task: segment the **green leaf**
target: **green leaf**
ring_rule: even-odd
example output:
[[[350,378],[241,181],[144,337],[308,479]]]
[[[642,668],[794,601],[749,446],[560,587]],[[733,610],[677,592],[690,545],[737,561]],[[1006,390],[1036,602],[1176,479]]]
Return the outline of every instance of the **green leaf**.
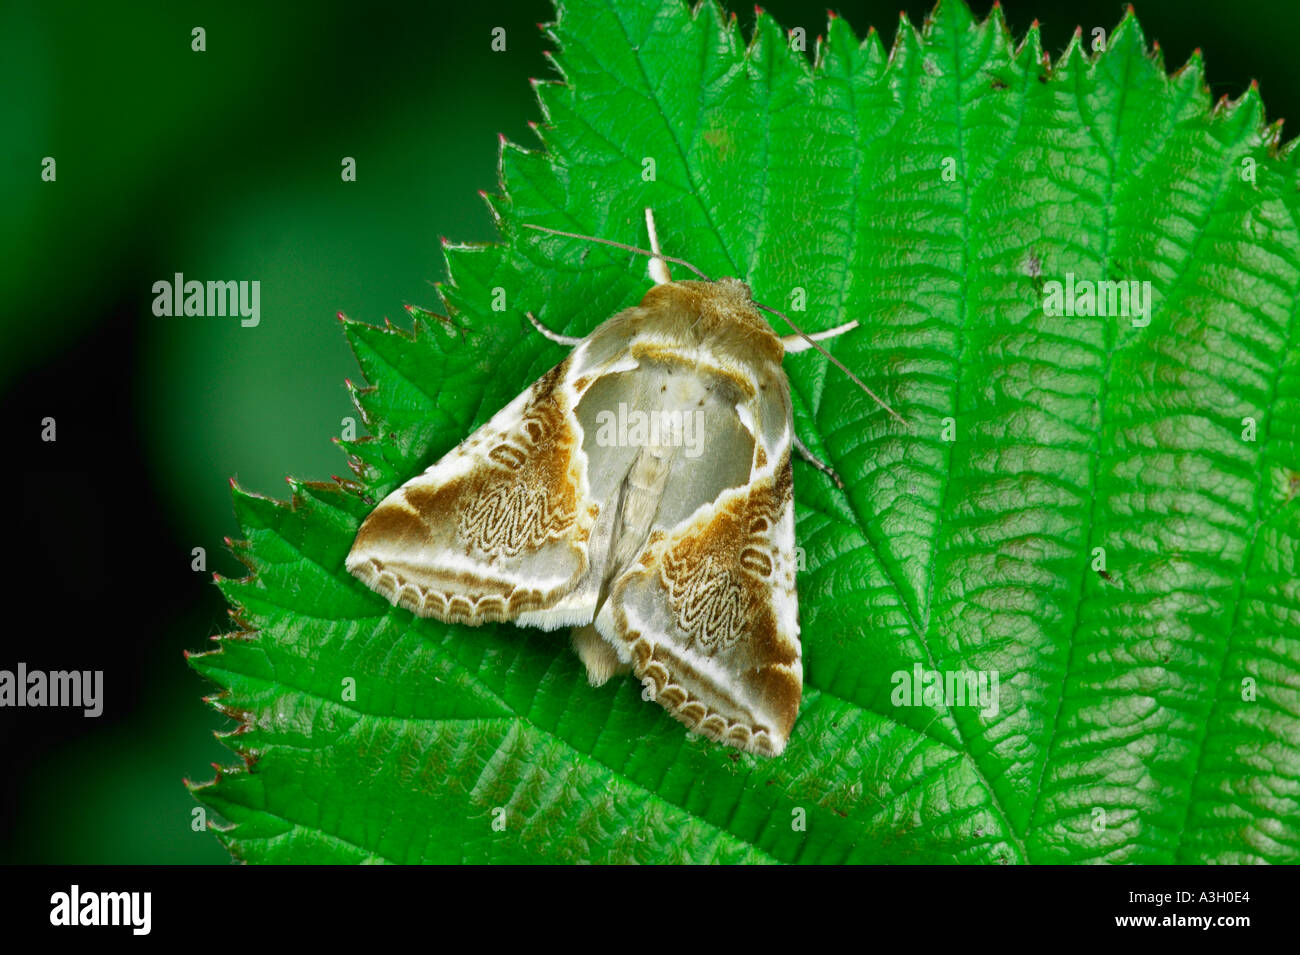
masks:
[[[1075,40],[1053,65],[1034,30],[1016,46],[997,8],[980,24],[961,3],[943,2],[920,33],[903,20],[892,51],[833,18],[812,66],[768,15],[759,14],[749,43],[713,4],[565,0],[552,27],[563,82],[540,83],[543,149],[502,148],[501,246],[449,248],[448,322],[416,310],[414,332],[344,323],[369,386],[355,393],[374,439],[348,443],[360,484],[295,484],[291,507],[235,490],[250,578],[221,583],[244,629],[191,663],[222,689],[213,703],[240,721],[226,741],[245,761],[193,791],[229,822],[217,834],[238,858],[255,861],[1295,862],[1300,855],[1300,295],[1300,174],[1255,90],[1211,107],[1198,55],[1170,77],[1130,11],[1096,56]],[[759,300],[790,310],[810,330],[857,318],[863,326],[831,347],[910,421],[905,431],[814,353],[787,358],[800,435],[847,480],[842,493],[805,463],[794,465],[806,697],[785,755],[765,760],[692,737],[625,679],[591,690],[563,632],[446,626],[391,607],[344,572],[343,559],[370,504],[435,461],[565,354],[526,325],[525,310],[568,334],[583,334],[645,292],[645,260],[617,250],[519,229],[525,221],[644,246],[641,209],[654,207],[665,249],[712,274],[746,276]],[[1054,283],[1075,279],[1150,282],[1151,318],[1047,314]],[[997,711],[956,700],[894,705],[915,670],[998,675]]]

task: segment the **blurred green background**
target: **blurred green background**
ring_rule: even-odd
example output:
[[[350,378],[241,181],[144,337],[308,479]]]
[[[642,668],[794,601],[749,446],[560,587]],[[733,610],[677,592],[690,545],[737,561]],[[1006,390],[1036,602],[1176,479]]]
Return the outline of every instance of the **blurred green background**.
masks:
[[[408,325],[403,304],[438,305],[432,283],[445,277],[438,236],[491,241],[495,231],[478,190],[496,191],[497,135],[534,147],[529,122],[542,120],[527,78],[554,76],[537,23],[553,16],[548,2],[491,0],[465,5],[140,3],[107,6],[10,0],[0,6],[0,167],[1,419],[19,451],[7,495],[16,526],[5,573],[8,647],[0,667],[104,669],[106,703],[99,720],[55,710],[0,710],[0,753],[6,776],[0,803],[0,861],[73,863],[226,862],[230,858],[212,837],[191,827],[193,803],[180,780],[209,778],[209,763],[233,759],[211,734],[231,724],[199,701],[208,688],[184,663],[183,650],[198,650],[230,624],[210,573],[243,574],[221,541],[238,535],[229,501],[229,476],[255,491],[285,497],[284,475],[324,480],[346,468],[331,440],[354,413],[343,380],[358,374],[334,315]],[[1187,5],[1179,0],[1145,0],[1136,8],[1149,40],[1158,40],[1171,70],[1202,46],[1213,94],[1235,96],[1259,79],[1271,119],[1294,114],[1300,91],[1289,40],[1300,35],[1300,3]],[[261,325],[244,329],[237,318],[157,318],[151,285],[177,272],[192,278],[261,280]],[[1112,28],[1123,14],[1122,4],[1007,0],[1004,13],[1018,38],[1037,16],[1048,51],[1059,54],[1076,26]],[[873,24],[891,42],[900,4],[888,0],[837,7],[861,36]],[[784,26],[824,32],[823,3],[764,3]],[[58,441],[40,441],[41,418],[56,417]],[[340,181],[342,157],[356,158],[357,182]],[[728,1],[747,33],[753,6]],[[902,8],[918,24],[931,4],[908,2]],[[190,569],[195,546],[207,551],[207,573]],[[507,51],[491,50],[492,28],[506,29]],[[40,180],[45,156],[57,161],[57,181]],[[191,51],[193,27],[206,30],[206,52]]]

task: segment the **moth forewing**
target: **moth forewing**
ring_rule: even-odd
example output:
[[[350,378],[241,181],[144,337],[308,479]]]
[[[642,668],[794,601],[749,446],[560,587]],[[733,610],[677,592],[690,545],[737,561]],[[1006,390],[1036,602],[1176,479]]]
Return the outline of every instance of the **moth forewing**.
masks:
[[[640,363],[635,378],[650,392],[645,407],[661,406],[670,413],[698,414],[707,439],[693,456],[688,448],[642,447],[625,483],[623,540],[632,542],[629,559],[612,559],[613,583],[594,623],[655,699],[694,730],[743,749],[775,755],[784,749],[801,696],[801,663],[797,634],[790,457],[791,415],[788,387],[766,325],[747,304],[748,292],[739,284],[680,283],[661,287],[649,300],[661,310],[645,338],[632,340],[629,347]],[[673,330],[679,309],[695,315],[690,331],[665,344],[661,333]],[[648,496],[654,499],[653,517],[637,517],[648,510],[638,503]]]
[[[362,524],[346,563],[347,569],[394,604],[444,621],[471,624],[514,620],[527,611],[550,607],[570,593],[588,569],[587,539],[597,517],[588,492],[585,470],[577,456],[580,438],[571,421],[574,400],[564,381],[572,356],[525,391],[439,461],[385,498]]]
[[[781,364],[782,344],[754,308],[746,285],[728,278],[717,282],[669,282],[651,289],[640,304],[604,322],[558,365],[431,468],[386,497],[362,525],[346,566],[393,603],[444,621],[473,624],[502,620],[549,629],[574,625],[574,644],[595,684],[629,666],[656,701],[694,731],[749,751],[774,755],[783,751],[798,710],[802,678],[796,597],[790,452],[793,433],[789,389]]]

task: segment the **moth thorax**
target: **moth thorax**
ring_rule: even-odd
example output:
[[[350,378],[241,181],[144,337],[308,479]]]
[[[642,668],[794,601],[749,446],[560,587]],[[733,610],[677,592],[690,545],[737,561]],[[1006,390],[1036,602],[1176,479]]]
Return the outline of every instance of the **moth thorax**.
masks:
[[[656,286],[648,290],[640,305],[650,319],[662,323],[669,334],[680,335],[682,341],[707,342],[739,357],[752,360],[761,357],[779,363],[784,351],[781,341],[756,309],[748,284],[733,278],[725,278],[715,281],[679,281]]]
[[[722,339],[720,343],[751,353],[755,351],[779,363],[784,347],[767,322],[756,310],[749,285],[736,278],[726,277],[711,283],[701,283],[708,291],[700,305],[706,339]]]

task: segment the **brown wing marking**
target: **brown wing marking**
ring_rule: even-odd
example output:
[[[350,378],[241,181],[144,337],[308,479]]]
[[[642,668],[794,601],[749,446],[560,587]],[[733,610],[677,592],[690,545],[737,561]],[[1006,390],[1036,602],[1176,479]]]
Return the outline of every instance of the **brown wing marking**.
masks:
[[[612,596],[615,631],[630,655],[636,677],[653,685],[654,698],[693,731],[748,750],[774,755],[783,749],[798,712],[802,686],[801,660],[793,609],[786,621],[778,611],[775,594],[795,600],[783,557],[774,550],[776,524],[791,503],[788,456],[775,476],[729,495],[672,535],[655,534],[633,569],[618,580]]]
[[[568,592],[588,568],[586,545],[597,510],[582,507],[580,492],[583,480],[581,450],[561,391],[554,386],[563,372],[563,364],[539,379],[519,418],[505,428],[495,418],[431,469],[388,496],[362,524],[347,565],[351,571],[394,603],[447,622],[470,623],[509,620],[526,611],[544,609]],[[474,466],[455,468],[448,464],[455,455],[471,455]]]

